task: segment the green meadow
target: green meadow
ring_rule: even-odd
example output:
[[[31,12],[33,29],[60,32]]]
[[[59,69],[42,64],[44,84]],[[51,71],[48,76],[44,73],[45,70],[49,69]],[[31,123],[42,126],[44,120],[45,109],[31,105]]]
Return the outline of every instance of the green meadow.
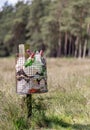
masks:
[[[15,59],[12,57],[8,58],[1,58],[0,61],[0,130],[90,130],[90,59],[83,59],[61,58],[48,58],[47,61],[48,86],[48,93],[42,94],[33,94],[32,97],[32,114],[31,118],[27,118],[27,110],[26,99],[26,95],[19,95],[16,93],[15,76]]]

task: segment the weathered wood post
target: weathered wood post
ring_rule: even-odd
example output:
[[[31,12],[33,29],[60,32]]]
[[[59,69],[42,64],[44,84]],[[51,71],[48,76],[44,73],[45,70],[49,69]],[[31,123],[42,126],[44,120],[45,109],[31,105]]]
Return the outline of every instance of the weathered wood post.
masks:
[[[26,98],[27,108],[27,118],[30,118],[32,115],[32,94],[27,94]]]
[[[26,99],[27,111],[27,118],[31,118],[32,114],[32,94],[28,94],[26,95]],[[25,52],[26,52],[27,49],[30,49],[30,45],[28,44],[25,45]],[[28,55],[25,53],[25,60],[26,59],[28,58]],[[30,71],[30,70],[29,69],[29,71]]]

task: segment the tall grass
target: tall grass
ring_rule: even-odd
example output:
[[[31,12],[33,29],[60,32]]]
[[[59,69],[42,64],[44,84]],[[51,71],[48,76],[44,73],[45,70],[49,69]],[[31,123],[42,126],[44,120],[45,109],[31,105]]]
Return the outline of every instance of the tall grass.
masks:
[[[15,65],[14,58],[2,58],[4,59],[0,59],[0,110],[0,130],[53,130],[90,130],[90,60],[88,59],[81,60],[75,59],[47,59],[47,63],[48,69],[47,67],[48,75],[48,86],[49,92],[45,94],[38,94],[32,95],[33,99],[32,100],[32,117],[28,120],[27,116],[26,95],[20,95],[16,94],[15,77],[15,68],[14,70]]]

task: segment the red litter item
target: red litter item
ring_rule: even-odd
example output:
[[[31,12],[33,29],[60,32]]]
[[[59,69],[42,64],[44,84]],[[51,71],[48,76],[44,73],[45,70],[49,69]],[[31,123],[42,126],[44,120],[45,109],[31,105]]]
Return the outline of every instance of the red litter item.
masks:
[[[26,52],[30,57],[31,53],[30,49],[27,49]]]
[[[33,88],[29,90],[29,93],[35,93],[39,92],[39,89],[35,89]]]
[[[43,50],[40,50],[40,55],[43,56]]]
[[[34,58],[35,54],[33,51],[32,54],[29,56],[32,58]]]

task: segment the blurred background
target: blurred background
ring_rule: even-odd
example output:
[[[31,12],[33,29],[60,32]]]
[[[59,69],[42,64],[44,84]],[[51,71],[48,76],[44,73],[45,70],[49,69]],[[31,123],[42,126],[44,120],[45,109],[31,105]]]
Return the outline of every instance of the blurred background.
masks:
[[[90,130],[90,0],[0,0],[0,130]],[[47,58],[47,63],[48,89],[48,93],[44,94],[38,94],[32,95],[32,118],[27,119],[27,114],[26,95],[19,95],[16,93],[15,72],[15,55],[18,49],[18,44],[24,44],[28,47],[29,44],[31,50],[38,50],[43,49]]]
[[[52,57],[61,57],[65,56],[74,57],[83,57],[90,56],[90,1],[88,0],[37,0],[0,0],[0,57],[14,55],[17,49],[18,44],[30,44],[31,49],[43,49],[46,53],[47,56]]]

